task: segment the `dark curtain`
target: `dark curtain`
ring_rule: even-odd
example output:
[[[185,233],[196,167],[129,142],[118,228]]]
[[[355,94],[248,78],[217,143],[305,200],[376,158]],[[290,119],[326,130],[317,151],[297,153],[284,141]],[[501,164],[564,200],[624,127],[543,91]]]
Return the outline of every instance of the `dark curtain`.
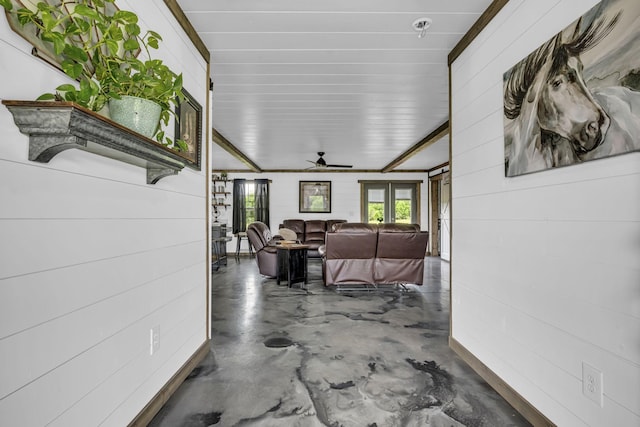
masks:
[[[269,183],[268,179],[255,179],[255,208],[256,220],[265,223],[268,227],[270,226],[269,215]]]
[[[233,208],[232,231],[233,234],[246,231],[246,202],[245,187],[246,179],[233,179]]]

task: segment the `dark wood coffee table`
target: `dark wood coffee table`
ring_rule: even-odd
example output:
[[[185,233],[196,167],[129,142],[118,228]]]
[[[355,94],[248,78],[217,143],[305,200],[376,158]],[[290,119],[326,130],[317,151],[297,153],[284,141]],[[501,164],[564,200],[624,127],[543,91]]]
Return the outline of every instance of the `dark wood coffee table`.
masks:
[[[302,244],[280,244],[276,245],[277,251],[278,273],[277,278],[277,285],[282,280],[286,280],[288,287],[292,287],[293,283],[303,282],[307,284],[308,265],[307,261],[308,259],[307,252],[310,246]]]

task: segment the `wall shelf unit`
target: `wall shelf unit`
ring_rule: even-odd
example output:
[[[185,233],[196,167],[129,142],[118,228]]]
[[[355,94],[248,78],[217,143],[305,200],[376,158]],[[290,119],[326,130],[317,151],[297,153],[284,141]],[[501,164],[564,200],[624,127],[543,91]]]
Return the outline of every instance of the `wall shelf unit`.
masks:
[[[227,179],[214,177],[212,180],[212,205],[216,208],[224,208],[226,209],[231,206],[229,199],[231,192],[227,190],[227,185],[230,181]]]
[[[20,132],[29,136],[29,160],[44,163],[48,162],[59,153],[70,148],[75,148],[145,168],[147,172],[146,184],[154,184],[163,177],[175,175],[184,168],[186,160],[177,153],[158,143],[85,108],[70,102],[44,101],[26,101],[5,100],[1,102],[9,109]]]

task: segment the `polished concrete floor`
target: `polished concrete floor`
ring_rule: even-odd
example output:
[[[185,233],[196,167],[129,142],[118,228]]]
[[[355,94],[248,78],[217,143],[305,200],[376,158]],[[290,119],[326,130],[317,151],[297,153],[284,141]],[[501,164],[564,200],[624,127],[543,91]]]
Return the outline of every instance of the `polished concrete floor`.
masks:
[[[472,427],[525,426],[530,425],[460,359],[447,345],[449,322],[449,264],[436,258],[426,258],[425,283],[422,287],[412,286],[404,293],[392,288],[372,291],[337,291],[323,287],[319,260],[311,260],[309,266],[310,281],[306,286],[290,288],[259,275],[254,259],[245,257],[213,272],[212,297],[212,342],[210,355],[192,373],[152,421],[151,427],[200,426],[353,426],[386,427],[395,426]]]

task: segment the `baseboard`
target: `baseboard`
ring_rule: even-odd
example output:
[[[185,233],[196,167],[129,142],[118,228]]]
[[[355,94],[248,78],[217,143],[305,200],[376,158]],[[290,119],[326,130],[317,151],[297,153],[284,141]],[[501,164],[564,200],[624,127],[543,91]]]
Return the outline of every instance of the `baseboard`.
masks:
[[[169,380],[162,388],[131,422],[129,423],[128,427],[144,427],[148,425],[163,406],[193,370],[206,356],[210,350],[210,341],[208,338],[198,349]]]
[[[232,255],[238,257],[249,258],[249,257],[253,258],[255,257],[255,253],[244,252],[242,251],[236,255],[234,251]]]
[[[452,337],[449,337],[449,347],[456,353],[498,393],[518,412],[531,423],[534,427],[555,427],[557,426],[546,417],[490,369],[461,344]]]

